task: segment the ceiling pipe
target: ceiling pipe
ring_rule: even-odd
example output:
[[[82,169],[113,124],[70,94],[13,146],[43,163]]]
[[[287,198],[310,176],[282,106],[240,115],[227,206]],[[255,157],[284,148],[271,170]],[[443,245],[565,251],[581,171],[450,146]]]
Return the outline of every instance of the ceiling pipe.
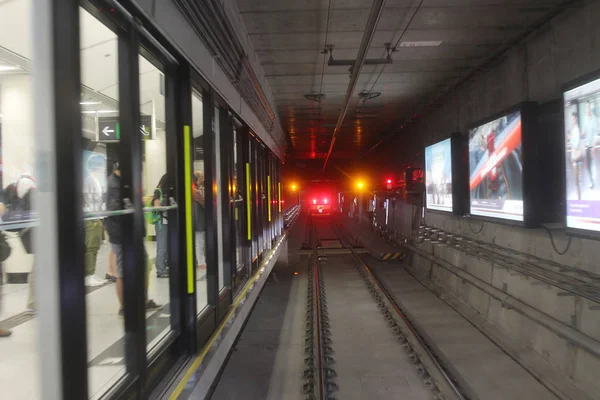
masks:
[[[386,0],[374,0],[360,46],[358,54],[353,67],[343,106],[338,119],[323,166],[323,171],[326,170],[327,163],[334,146],[336,138],[346,114],[355,88],[363,66],[366,59],[367,53],[374,35],[378,22],[383,11]]]

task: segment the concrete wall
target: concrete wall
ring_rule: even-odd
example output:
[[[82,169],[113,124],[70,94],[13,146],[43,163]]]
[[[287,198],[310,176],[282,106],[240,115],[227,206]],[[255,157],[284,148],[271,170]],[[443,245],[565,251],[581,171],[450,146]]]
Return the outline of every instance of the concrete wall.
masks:
[[[510,51],[491,69],[480,73],[450,96],[442,106],[426,115],[407,134],[416,140],[422,140],[417,147],[443,139],[454,131],[465,132],[469,125],[522,101],[546,102],[560,98],[563,84],[600,68],[600,1],[583,1],[581,5],[566,11],[520,45]],[[520,343],[525,344],[579,386],[595,397],[600,390],[600,383],[597,378],[600,370],[600,358],[576,346],[518,312],[507,308],[484,292],[424,258],[415,255],[411,267],[416,274],[430,279],[478,312],[502,331]],[[453,248],[441,247],[426,242],[418,246],[422,250],[439,257],[482,281],[531,306],[568,328],[592,338],[600,347],[600,311],[589,308],[597,304],[578,296],[558,295],[561,290],[503,268]],[[600,245],[595,241],[573,238],[568,252],[561,256],[553,250],[547,233],[542,230],[530,230],[486,221],[480,234],[475,234],[482,223],[441,213],[427,212],[423,222],[450,232],[492,243],[595,274],[600,278]],[[421,210],[400,202],[392,214],[390,227],[405,236],[412,236],[411,215]],[[568,240],[561,232],[555,232],[557,248],[564,249]]]

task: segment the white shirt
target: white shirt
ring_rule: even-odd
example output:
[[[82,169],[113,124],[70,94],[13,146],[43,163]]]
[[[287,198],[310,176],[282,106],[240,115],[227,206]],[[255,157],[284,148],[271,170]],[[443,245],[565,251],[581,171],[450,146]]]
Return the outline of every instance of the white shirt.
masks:
[[[84,202],[83,211],[85,212],[98,211],[102,211],[102,187],[97,179],[93,175],[89,175],[84,181],[83,188],[83,198]]]

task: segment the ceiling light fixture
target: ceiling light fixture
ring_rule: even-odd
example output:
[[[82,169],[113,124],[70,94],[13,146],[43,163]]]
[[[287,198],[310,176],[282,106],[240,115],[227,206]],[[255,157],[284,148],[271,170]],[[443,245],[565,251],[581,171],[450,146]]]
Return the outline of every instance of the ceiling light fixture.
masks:
[[[403,41],[397,46],[400,47],[437,47],[441,45],[442,41]]]
[[[12,71],[19,70],[20,68],[16,66],[12,65],[0,65],[0,72],[7,71]]]
[[[79,103],[81,104],[79,105],[99,105],[103,103],[96,101],[84,101]]]
[[[119,111],[113,110],[96,110],[98,111],[93,110],[89,110],[87,111],[82,111],[83,114],[99,114],[112,113],[116,113]]]

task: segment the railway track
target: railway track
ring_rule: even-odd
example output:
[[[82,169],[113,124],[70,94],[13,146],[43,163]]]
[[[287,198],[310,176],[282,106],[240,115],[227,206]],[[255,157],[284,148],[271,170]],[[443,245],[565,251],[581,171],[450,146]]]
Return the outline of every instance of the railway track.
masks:
[[[452,399],[463,399],[467,398],[399,307],[373,274],[361,256],[361,249],[355,246],[340,224],[333,219],[310,219],[304,250],[308,258],[307,272],[306,315],[304,351],[303,394],[306,399],[328,400],[353,398]]]

